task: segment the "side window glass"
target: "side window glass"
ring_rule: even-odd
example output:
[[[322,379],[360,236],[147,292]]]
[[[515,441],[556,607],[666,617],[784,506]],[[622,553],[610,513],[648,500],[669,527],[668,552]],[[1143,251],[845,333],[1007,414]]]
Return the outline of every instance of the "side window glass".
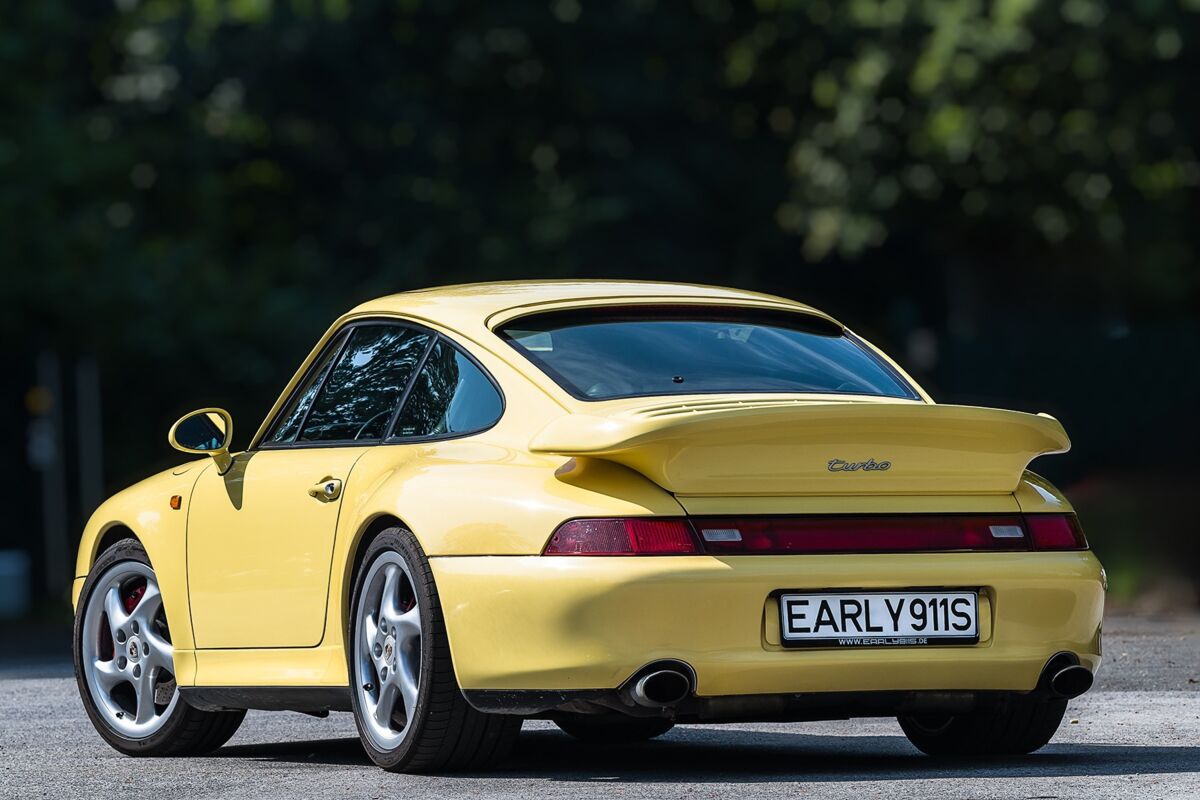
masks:
[[[265,440],[270,443],[285,443],[294,440],[306,413],[347,336],[343,333],[331,340],[312,367],[306,381],[298,392],[293,395],[290,403],[279,417],[272,432]]]
[[[413,386],[398,419],[393,435],[400,437],[421,437],[469,433],[489,427],[499,419],[503,406],[501,397],[489,379],[469,358],[441,339],[435,345]]]
[[[367,325],[353,329],[349,340],[317,396],[299,437],[300,441],[367,441],[381,438],[417,364],[428,346],[429,334],[396,325]]]

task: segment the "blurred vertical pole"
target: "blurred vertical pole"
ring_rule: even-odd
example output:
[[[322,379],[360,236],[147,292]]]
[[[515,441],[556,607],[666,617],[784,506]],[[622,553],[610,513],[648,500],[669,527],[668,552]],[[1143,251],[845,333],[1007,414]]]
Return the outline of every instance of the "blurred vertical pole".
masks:
[[[65,466],[63,456],[63,433],[62,386],[60,361],[57,353],[46,349],[38,355],[36,363],[36,379],[40,388],[49,397],[44,413],[33,421],[30,428],[29,454],[31,465],[42,473],[43,541],[45,560],[46,593],[55,598],[60,597],[66,588],[70,567],[67,561],[67,504]]]
[[[103,489],[103,471],[101,413],[101,395],[98,364],[95,359],[89,356],[78,360],[76,367],[76,398],[80,513],[85,521],[101,502]]]

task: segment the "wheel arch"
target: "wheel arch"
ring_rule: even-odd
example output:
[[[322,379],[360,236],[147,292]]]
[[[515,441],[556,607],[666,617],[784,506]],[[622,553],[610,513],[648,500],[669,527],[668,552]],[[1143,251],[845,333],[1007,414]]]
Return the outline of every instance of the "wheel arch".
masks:
[[[76,580],[81,580],[90,574],[100,556],[107,550],[118,543],[127,540],[135,542],[142,547],[153,565],[155,561],[154,555],[158,549],[156,537],[126,521],[126,515],[101,515],[99,510],[88,523],[80,540],[76,559],[75,574]]]
[[[93,569],[101,554],[118,543],[126,540],[136,542],[146,551],[149,559],[149,551],[143,538],[136,533],[132,527],[120,519],[111,519],[103,522],[99,510],[88,523],[81,537],[76,556],[71,596],[73,608],[77,607],[84,582]]]
[[[342,590],[340,594],[340,612],[339,617],[340,629],[344,632],[348,629],[354,584],[365,553],[370,544],[379,533],[391,527],[401,527],[411,531],[407,523],[396,515],[388,512],[380,512],[369,517],[359,525],[355,537],[350,543],[348,550],[350,555],[346,562],[342,578]]]
[[[102,528],[100,534],[96,539],[90,553],[90,558],[88,562],[88,572],[102,553],[114,545],[125,540],[131,540],[140,545],[145,549],[145,545],[137,534],[126,523],[115,521]]]

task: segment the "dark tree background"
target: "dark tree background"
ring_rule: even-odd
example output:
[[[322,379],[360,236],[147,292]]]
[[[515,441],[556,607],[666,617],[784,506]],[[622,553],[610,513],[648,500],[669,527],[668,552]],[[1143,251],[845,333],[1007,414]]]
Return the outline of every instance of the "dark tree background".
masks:
[[[1037,466],[1070,489],[1122,595],[1199,572],[1198,528],[1188,507],[1197,483],[1200,327],[1199,200],[1200,0],[677,0],[494,0],[482,4],[432,0],[37,0],[0,9],[0,239],[4,254],[0,329],[12,347],[5,380],[4,483],[36,499],[59,462],[70,545],[97,494],[76,463],[97,406],[75,364],[99,364],[103,490],[111,491],[175,461],[164,432],[179,413],[208,403],[232,409],[242,444],[312,343],[339,312],[368,297],[427,285],[523,277],[620,277],[708,282],[772,291],[823,306],[898,356],[942,400],[1055,412],[1074,436],[1075,450]],[[45,510],[30,501],[0,534],[0,546],[28,547],[40,567]],[[61,386],[44,386],[49,362],[61,370]],[[48,451],[45,422],[62,417]]]

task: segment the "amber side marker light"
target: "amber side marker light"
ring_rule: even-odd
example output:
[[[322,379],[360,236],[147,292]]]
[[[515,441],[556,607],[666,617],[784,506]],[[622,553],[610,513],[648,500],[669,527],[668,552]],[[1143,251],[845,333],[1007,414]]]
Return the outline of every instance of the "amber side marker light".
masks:
[[[176,510],[180,510],[182,503],[182,497],[179,495],[172,495],[169,502],[171,509]]]

